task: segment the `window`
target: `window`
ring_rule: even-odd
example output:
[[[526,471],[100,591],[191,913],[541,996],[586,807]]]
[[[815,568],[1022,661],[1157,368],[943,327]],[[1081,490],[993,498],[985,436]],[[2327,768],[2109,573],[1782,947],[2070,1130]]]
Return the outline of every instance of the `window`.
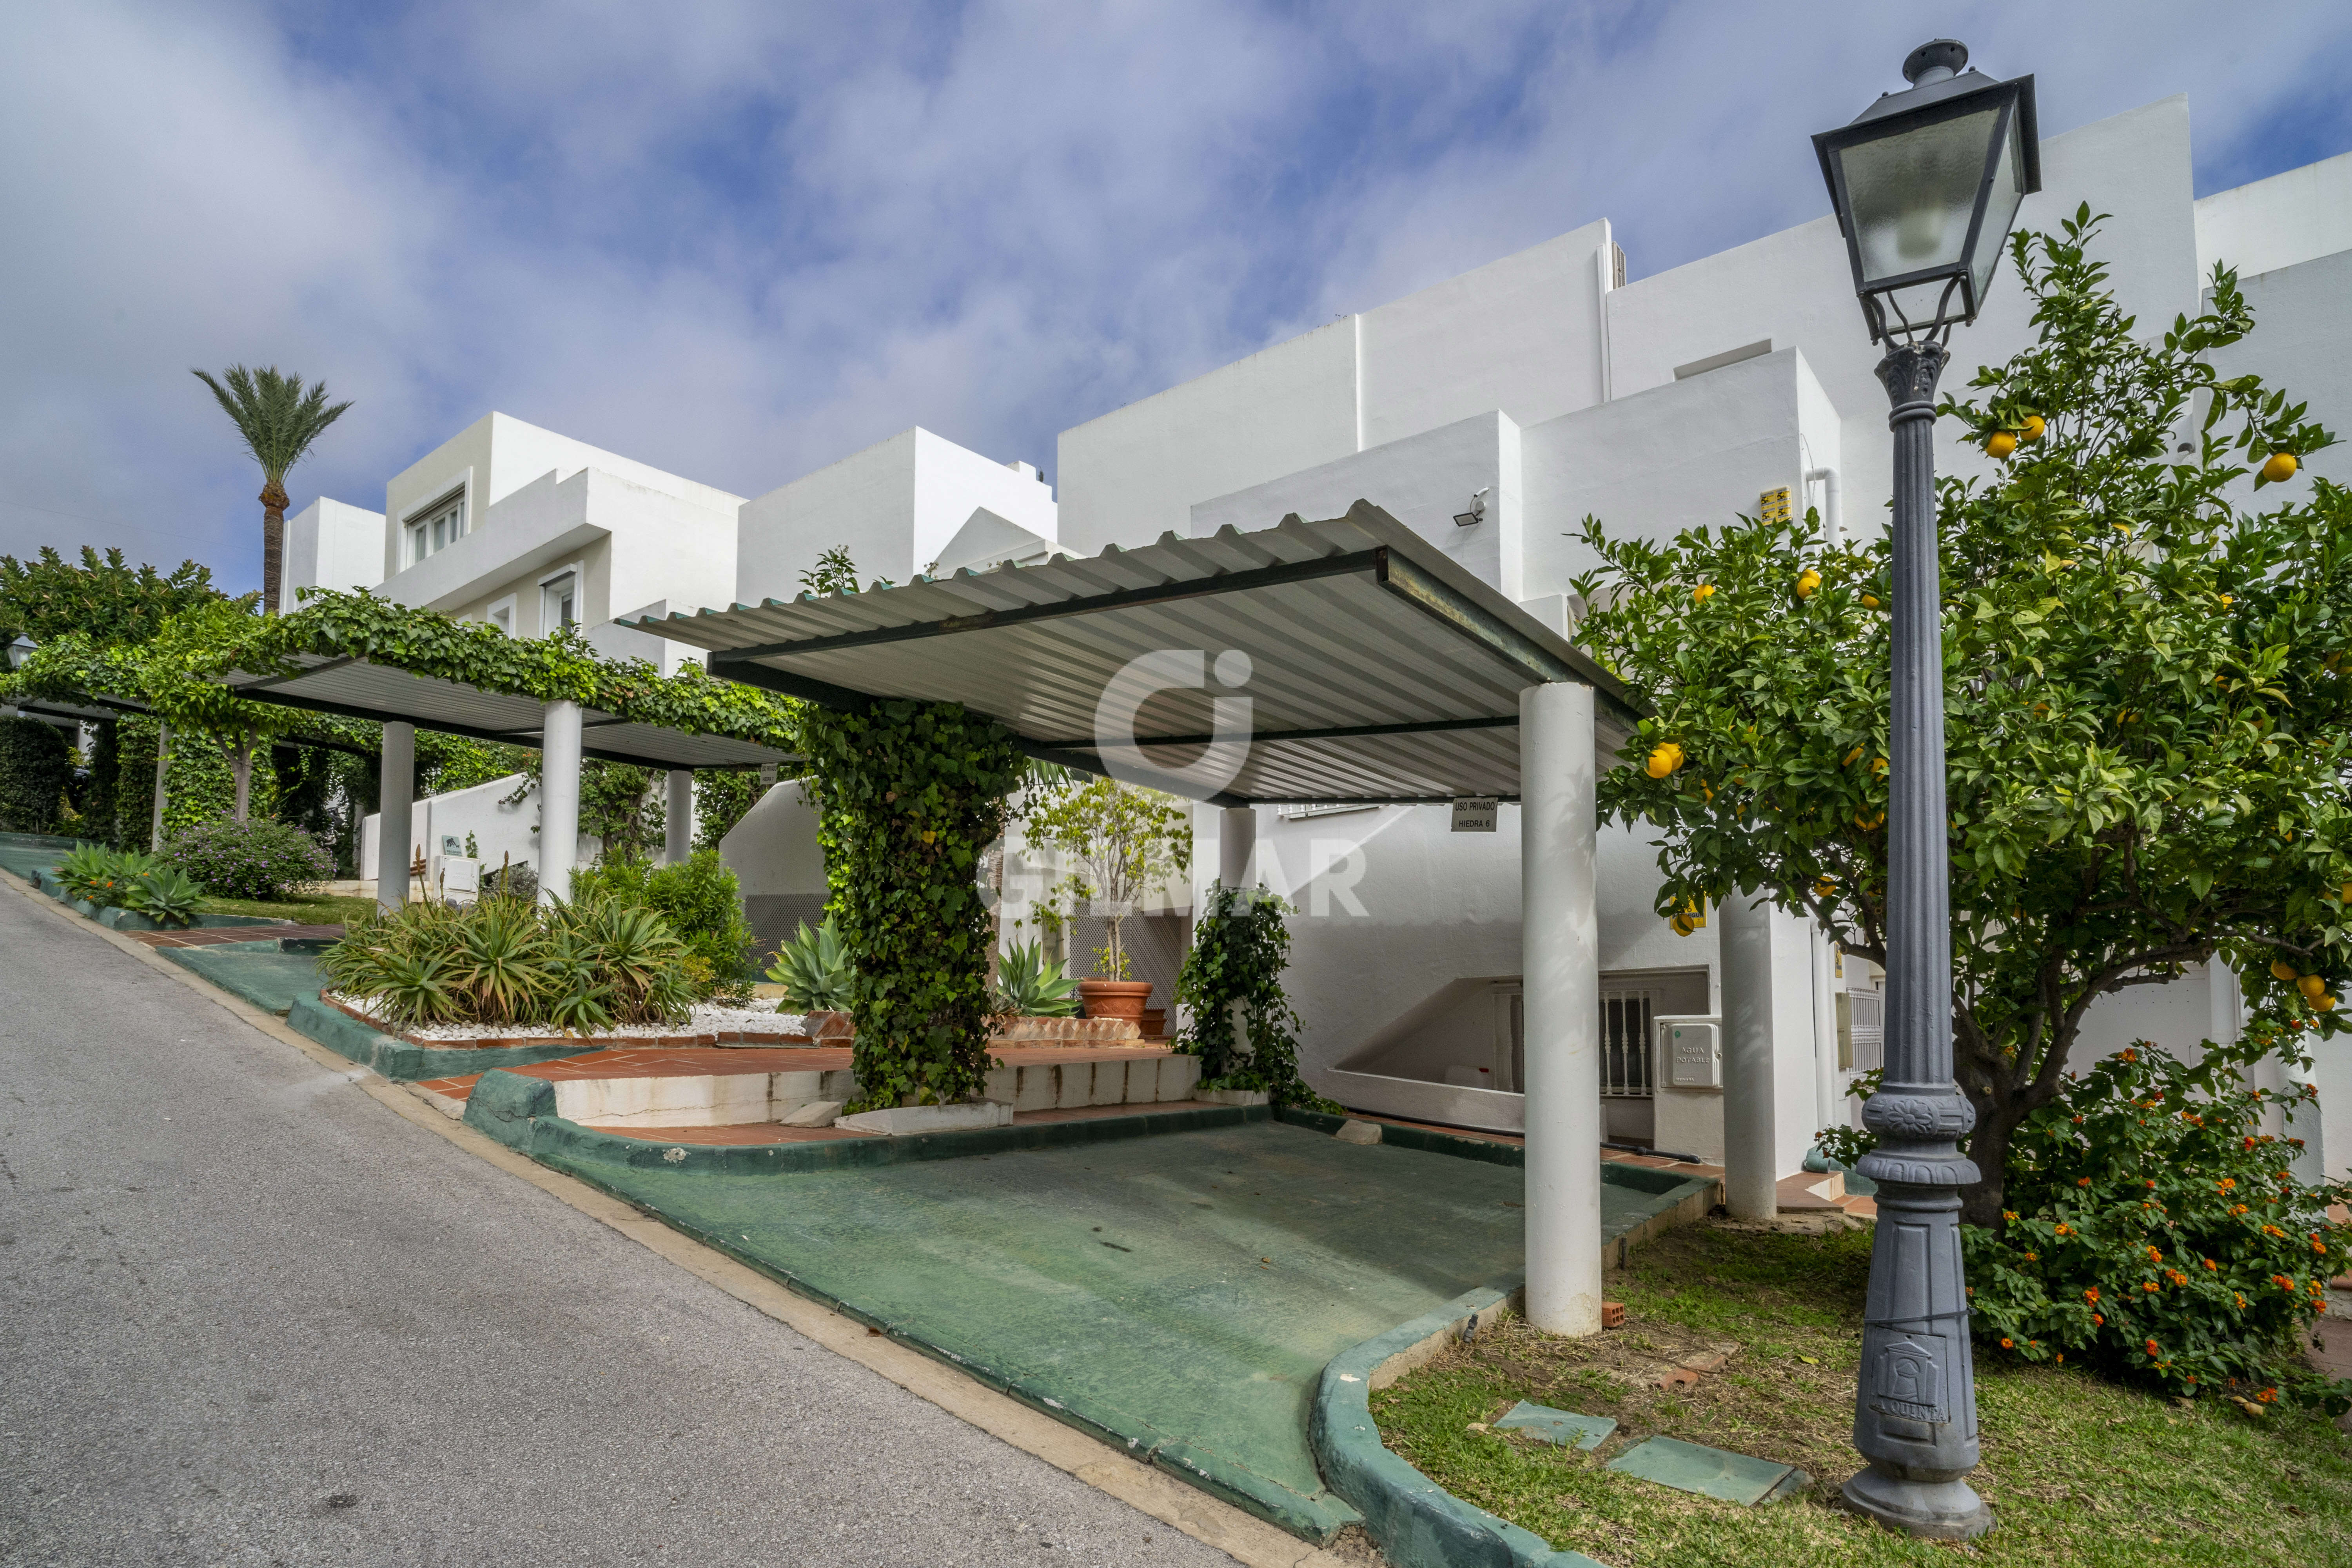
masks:
[[[575,626],[579,624],[578,601],[578,574],[576,571],[566,571],[542,583],[541,635],[551,635],[561,628]]]
[[[461,539],[466,531],[466,506],[464,495],[461,490],[429,508],[420,516],[407,524],[410,564],[415,564]]]
[[[513,595],[490,605],[486,616],[487,622],[499,630],[501,634],[510,637],[516,635],[514,621],[516,600]]]

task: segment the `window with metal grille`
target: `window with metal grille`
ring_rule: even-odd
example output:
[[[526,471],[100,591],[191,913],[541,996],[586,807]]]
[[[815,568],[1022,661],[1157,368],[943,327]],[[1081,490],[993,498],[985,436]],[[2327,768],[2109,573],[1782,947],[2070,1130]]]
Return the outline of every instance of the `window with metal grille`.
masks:
[[[1603,992],[1601,1000],[1601,1094],[1610,1098],[1648,1098],[1653,1094],[1650,1042],[1654,996],[1647,990]]]

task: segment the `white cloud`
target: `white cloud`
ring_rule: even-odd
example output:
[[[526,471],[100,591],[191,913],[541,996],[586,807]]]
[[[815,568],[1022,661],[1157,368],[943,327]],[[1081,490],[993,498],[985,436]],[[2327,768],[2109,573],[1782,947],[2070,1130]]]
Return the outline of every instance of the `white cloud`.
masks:
[[[2328,87],[2352,60],[2352,25],[2324,6],[2270,16],[2263,36],[2297,38],[2284,56],[2219,37],[2206,7],[1488,5],[988,3],[874,8],[755,4],[429,5],[289,18],[255,5],[196,8],[97,0],[25,14],[0,67],[0,134],[17,155],[0,165],[0,331],[15,373],[0,393],[0,551],[92,541],[169,563],[194,552],[239,587],[257,579],[256,478],[187,366],[278,362],[359,401],[290,488],[380,506],[383,479],[491,406],[709,482],[753,494],[917,422],[991,453],[1052,463],[1054,432],[1342,311],[1365,308],[1593,218],[1612,216],[1638,276],[1810,217],[1822,207],[1807,138],[1894,85],[1903,51],[1938,30],[1968,37],[1988,70],[2037,70],[2046,128],[2056,132],[2179,90],[2192,90],[2206,183],[2258,175],[2287,105],[2314,104],[2352,139]]]

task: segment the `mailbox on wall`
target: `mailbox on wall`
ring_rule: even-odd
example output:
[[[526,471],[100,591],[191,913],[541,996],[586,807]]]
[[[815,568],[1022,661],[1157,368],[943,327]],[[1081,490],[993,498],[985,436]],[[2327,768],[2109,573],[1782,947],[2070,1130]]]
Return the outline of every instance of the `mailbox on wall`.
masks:
[[[1661,1077],[1669,1087],[1679,1089],[1720,1089],[1722,1086],[1722,1054],[1719,1021],[1712,1018],[1664,1017],[1656,1020]]]

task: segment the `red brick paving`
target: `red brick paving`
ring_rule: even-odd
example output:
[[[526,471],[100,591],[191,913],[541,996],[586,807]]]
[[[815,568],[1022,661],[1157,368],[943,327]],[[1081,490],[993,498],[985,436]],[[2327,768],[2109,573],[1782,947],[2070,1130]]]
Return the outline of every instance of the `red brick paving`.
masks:
[[[659,1077],[736,1076],[757,1073],[845,1070],[853,1065],[853,1051],[847,1047],[814,1047],[776,1048],[695,1047],[667,1048],[615,1047],[504,1070],[549,1081]],[[1001,1066],[1013,1067],[1157,1058],[1174,1054],[1164,1047],[1002,1047],[991,1053]],[[455,1099],[465,1100],[481,1075],[475,1073],[420,1081],[419,1087]]]

